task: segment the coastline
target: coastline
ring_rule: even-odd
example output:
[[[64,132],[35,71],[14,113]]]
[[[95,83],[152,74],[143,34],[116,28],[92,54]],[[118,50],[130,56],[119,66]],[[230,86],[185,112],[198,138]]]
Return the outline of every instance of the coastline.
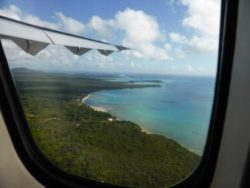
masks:
[[[108,113],[108,110],[102,107],[89,105],[85,102],[91,95],[92,94],[88,94],[87,96],[83,98],[81,102],[88,106],[94,110],[100,112],[104,112]]]
[[[87,104],[85,102],[88,98],[88,96],[89,98],[91,94],[89,94],[82,99],[82,103]]]
[[[154,134],[147,129],[143,128],[139,125],[141,129],[141,132],[143,132],[147,134]]]
[[[111,112],[104,108],[99,106],[88,105],[86,102],[86,100],[92,95],[90,94],[89,94],[83,98],[81,102],[89,107],[94,110],[99,112],[103,112],[108,113],[112,115]],[[202,155],[202,151],[200,151],[190,148],[184,144],[177,141],[176,140],[169,137],[165,137],[173,140],[176,142],[191,152],[192,152],[200,156]],[[139,125],[141,129],[141,133],[142,132],[146,134],[156,134],[152,132],[145,128],[140,125]],[[117,121],[124,121],[117,118],[114,119]]]
[[[100,112],[104,112],[108,113],[108,110],[102,107],[95,106],[91,106],[87,105],[96,111]],[[85,103],[84,103],[84,104],[88,105]]]
[[[48,82],[49,74],[34,76],[24,72],[22,76],[19,72],[21,85],[20,83],[17,88],[23,91],[21,97],[25,112],[28,124],[35,142],[41,151],[53,164],[57,164],[59,168],[74,175],[109,183],[114,179],[116,184],[123,185],[128,185],[132,182],[136,182],[136,186],[143,187],[163,187],[168,185],[172,185],[182,180],[184,176],[189,176],[190,174],[198,164],[201,158],[197,155],[179,144],[174,140],[162,135],[157,135],[154,131],[154,127],[157,127],[154,122],[141,121],[139,124],[133,122],[136,118],[126,121],[126,116],[121,116],[120,120],[111,114],[116,114],[116,109],[112,105],[112,100],[103,103],[97,100],[95,92],[106,90],[110,90],[127,87],[120,83],[105,82],[99,79],[91,79],[87,76],[75,75],[67,74],[66,79],[62,79],[62,74],[57,74],[51,75],[52,82]],[[98,106],[102,106],[110,112],[96,112],[90,105]],[[133,107],[124,102],[131,111],[132,114],[136,115]],[[122,103],[124,98],[117,98],[117,104]],[[152,124],[152,129],[145,127],[147,124]],[[56,84],[58,86],[57,90],[53,89]],[[28,83],[32,82],[32,90]],[[151,130],[151,135],[146,132]],[[42,80],[45,84],[40,84]],[[74,83],[69,87],[69,83]],[[34,96],[34,91],[38,94]],[[124,110],[124,105],[120,107]],[[120,117],[118,112],[116,117]],[[44,90],[45,85],[47,89]],[[139,94],[144,93],[140,91]],[[124,173],[126,176],[124,180]]]
[[[108,110],[102,107],[90,105],[87,104],[86,101],[91,95],[92,94],[89,94],[83,98],[81,102],[94,110],[100,112],[110,113]],[[139,125],[141,129],[141,132],[148,134],[154,134],[148,130],[149,129],[144,128],[140,125]],[[116,121],[123,121],[121,120],[117,118],[116,117]]]

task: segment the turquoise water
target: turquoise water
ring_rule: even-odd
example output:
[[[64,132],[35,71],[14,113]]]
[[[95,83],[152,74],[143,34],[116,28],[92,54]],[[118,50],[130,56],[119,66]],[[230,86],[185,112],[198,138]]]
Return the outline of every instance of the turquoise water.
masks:
[[[107,90],[94,93],[85,101],[86,104],[94,106],[98,106],[106,109],[113,115],[123,120],[128,120],[137,123],[144,129],[148,130],[149,132],[159,134],[175,140],[184,146],[197,153],[201,154],[203,150],[206,139],[210,118],[213,99],[214,87],[214,78],[210,77],[170,76],[140,76],[132,75],[130,76],[122,76],[112,77],[112,81],[147,80],[161,80],[160,87],[156,87],[132,89]],[[146,84],[142,82],[137,82],[141,84]]]

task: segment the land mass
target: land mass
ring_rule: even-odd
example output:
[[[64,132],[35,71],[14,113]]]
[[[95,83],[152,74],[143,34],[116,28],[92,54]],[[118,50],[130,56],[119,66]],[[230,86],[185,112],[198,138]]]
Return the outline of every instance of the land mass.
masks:
[[[49,160],[58,167],[70,173],[99,181],[115,184],[139,187],[159,188],[168,186],[176,183],[190,175],[200,161],[200,157],[194,153],[188,150],[173,140],[160,135],[152,134],[148,134],[142,130],[140,126],[132,122],[118,120],[109,113],[105,112],[97,111],[82,103],[82,99],[92,92],[111,89],[155,87],[160,87],[159,83],[146,84],[140,85],[128,83],[107,81],[82,75],[61,73],[48,73],[20,68],[11,70],[24,110],[32,135],[37,145]]]

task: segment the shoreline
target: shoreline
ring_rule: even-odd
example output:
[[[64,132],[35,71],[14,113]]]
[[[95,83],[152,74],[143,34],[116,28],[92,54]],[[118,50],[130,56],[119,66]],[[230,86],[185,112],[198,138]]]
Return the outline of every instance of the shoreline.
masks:
[[[92,94],[88,94],[88,95],[84,97],[81,101],[81,102],[94,110],[100,112],[110,113],[112,116],[111,112],[110,112],[106,109],[102,107],[97,106],[89,105],[85,102],[91,95]],[[153,133],[149,131],[149,130],[145,128],[140,125],[139,125],[141,129],[141,132],[148,134],[153,134]],[[115,116],[116,121],[124,121],[122,120],[121,120],[116,117]]]
[[[103,108],[104,107],[93,106],[87,105],[96,111],[100,112],[104,112],[109,113],[107,109]],[[85,103],[84,103],[84,104],[88,105]]]
[[[89,94],[83,98],[81,102],[89,107],[94,110],[99,112],[103,112],[108,113],[113,116],[110,111],[109,111],[106,109],[102,107],[89,105],[85,102],[91,95],[92,94]],[[202,156],[203,151],[198,151],[198,150],[187,147],[185,144],[183,144],[172,138],[164,136],[165,135],[161,135],[163,136],[167,138],[167,139],[171,139],[173,140],[189,151],[194,153],[200,156]],[[156,134],[158,133],[154,133],[150,131],[146,128],[145,128],[140,125],[137,125],[141,128],[141,132],[145,133],[146,134],[153,135],[151,134]],[[125,121],[127,120],[123,120],[116,118],[118,117],[115,117],[116,121]]]
[[[148,134],[154,134],[148,130],[149,129],[144,128],[139,125],[141,129],[141,132]]]
[[[83,98],[82,98],[81,102],[87,105],[85,102],[88,98],[88,96],[89,98],[91,94],[88,94],[88,95]]]
[[[89,94],[80,101],[94,110],[100,112],[104,112],[108,113],[110,112],[106,109],[102,107],[89,105],[85,102],[91,95],[92,94]]]

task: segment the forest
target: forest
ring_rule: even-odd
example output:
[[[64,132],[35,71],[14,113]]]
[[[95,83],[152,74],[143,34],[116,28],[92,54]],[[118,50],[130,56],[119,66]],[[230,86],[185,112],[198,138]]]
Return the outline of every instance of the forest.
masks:
[[[135,187],[155,188],[166,187],[174,184],[189,176],[197,166],[200,160],[200,156],[188,150],[173,140],[160,135],[143,132],[140,126],[132,122],[118,119],[109,113],[97,111],[88,106],[81,101],[84,97],[93,92],[110,89],[136,88],[145,87],[160,87],[160,83],[154,80],[148,84],[141,85],[133,81],[125,82],[114,82],[99,78],[95,78],[82,74],[50,73],[35,71],[23,68],[12,69],[12,73],[15,83],[31,133],[36,144],[46,157],[56,166],[69,173],[95,180],[109,183]]]

